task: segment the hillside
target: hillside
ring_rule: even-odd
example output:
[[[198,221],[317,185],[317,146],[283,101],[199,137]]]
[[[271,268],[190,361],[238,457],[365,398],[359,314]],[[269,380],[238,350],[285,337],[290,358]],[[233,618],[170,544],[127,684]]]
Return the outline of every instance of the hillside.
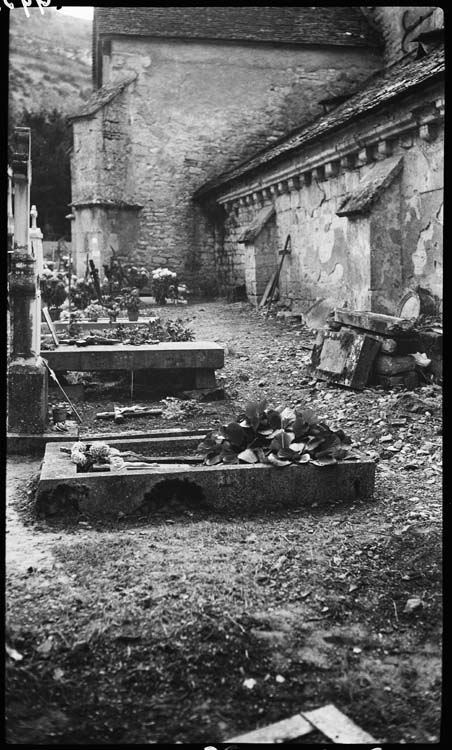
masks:
[[[62,114],[69,114],[91,94],[91,21],[59,14],[57,10],[48,7],[42,15],[38,8],[29,8],[30,18],[26,17],[22,7],[10,11],[9,85],[9,103],[10,113],[15,116],[25,109],[36,112],[43,108],[50,110],[56,107]]]

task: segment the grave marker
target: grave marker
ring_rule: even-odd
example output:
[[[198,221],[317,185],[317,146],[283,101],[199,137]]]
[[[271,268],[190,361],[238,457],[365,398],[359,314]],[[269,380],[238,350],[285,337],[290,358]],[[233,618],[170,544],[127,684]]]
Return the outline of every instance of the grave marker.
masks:
[[[31,171],[30,150],[30,128],[16,128],[14,132],[14,151],[12,165],[14,192],[14,223],[13,248],[10,252],[10,263],[8,277],[8,291],[10,310],[11,337],[10,360],[7,371],[8,413],[8,431],[16,433],[25,433],[32,434],[44,432],[47,421],[47,376],[45,368],[39,356],[40,314],[37,321],[37,287],[38,283],[36,259],[32,252],[30,241],[29,216]]]

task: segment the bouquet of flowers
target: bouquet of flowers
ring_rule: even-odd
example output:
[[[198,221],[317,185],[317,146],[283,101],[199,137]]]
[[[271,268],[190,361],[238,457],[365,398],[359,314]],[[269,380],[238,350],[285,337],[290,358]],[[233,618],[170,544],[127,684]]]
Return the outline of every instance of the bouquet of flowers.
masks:
[[[96,294],[93,283],[82,278],[73,278],[70,289],[70,296],[71,304],[80,310],[85,310],[92,300],[96,298]]]
[[[67,298],[67,292],[64,280],[64,274],[53,272],[48,269],[44,269],[41,275],[40,283],[41,295],[44,302],[49,308],[59,308]]]
[[[149,274],[145,267],[137,268],[136,266],[130,265],[125,267],[125,272],[127,277],[132,287],[140,289],[144,288],[149,282]]]
[[[106,309],[101,304],[91,303],[86,307],[85,311],[86,317],[87,315],[88,320],[95,321],[100,317],[107,317],[108,313]]]
[[[166,304],[167,297],[171,296],[171,289],[177,288],[177,274],[171,271],[167,268],[160,268],[155,269],[152,273],[152,283],[153,293],[156,303],[162,305]]]

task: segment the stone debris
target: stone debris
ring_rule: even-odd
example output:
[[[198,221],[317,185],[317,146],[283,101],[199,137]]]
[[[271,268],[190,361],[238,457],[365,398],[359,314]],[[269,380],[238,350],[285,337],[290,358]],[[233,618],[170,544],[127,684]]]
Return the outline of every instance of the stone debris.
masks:
[[[419,330],[414,319],[406,319],[364,311],[352,311],[336,308],[330,313],[326,326],[319,332],[311,355],[311,370],[317,378],[341,384],[359,390],[368,384],[381,386],[385,388],[404,387],[410,390],[442,372],[442,329],[426,332]],[[425,340],[429,341],[430,351],[426,351]]]

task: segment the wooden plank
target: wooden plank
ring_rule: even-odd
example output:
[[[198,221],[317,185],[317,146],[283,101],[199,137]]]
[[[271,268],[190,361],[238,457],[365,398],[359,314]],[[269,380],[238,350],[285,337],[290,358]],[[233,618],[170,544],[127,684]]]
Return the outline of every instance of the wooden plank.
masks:
[[[375,743],[376,741],[371,735],[360,728],[350,719],[332,704],[328,704],[321,708],[307,712],[302,713],[302,716],[316,728],[335,743],[340,744],[348,744]]]
[[[227,743],[241,743],[266,744],[281,742],[297,738],[305,735],[314,730],[311,723],[303,718],[301,714],[297,714],[289,718],[236,737],[226,740]]]
[[[278,271],[276,270],[271,277],[268,283],[260,302],[258,307],[260,308],[264,306],[266,303],[275,283],[277,277]]]
[[[317,377],[356,389],[363,389],[368,381],[376,355],[381,345],[380,341],[367,334],[359,334],[349,329],[343,329],[339,332],[329,331],[321,332],[313,348],[311,358],[311,368]]]
[[[291,235],[288,233],[283,250],[279,253],[281,258],[277,271],[276,278],[274,284],[272,288],[270,297],[268,301],[268,305],[266,313],[266,317],[268,318],[276,289],[279,288],[279,281],[282,268],[284,261],[285,256],[291,254]]]
[[[45,305],[42,309],[42,314],[48,327],[54,343],[57,346],[59,346],[59,341],[48,309]]]

